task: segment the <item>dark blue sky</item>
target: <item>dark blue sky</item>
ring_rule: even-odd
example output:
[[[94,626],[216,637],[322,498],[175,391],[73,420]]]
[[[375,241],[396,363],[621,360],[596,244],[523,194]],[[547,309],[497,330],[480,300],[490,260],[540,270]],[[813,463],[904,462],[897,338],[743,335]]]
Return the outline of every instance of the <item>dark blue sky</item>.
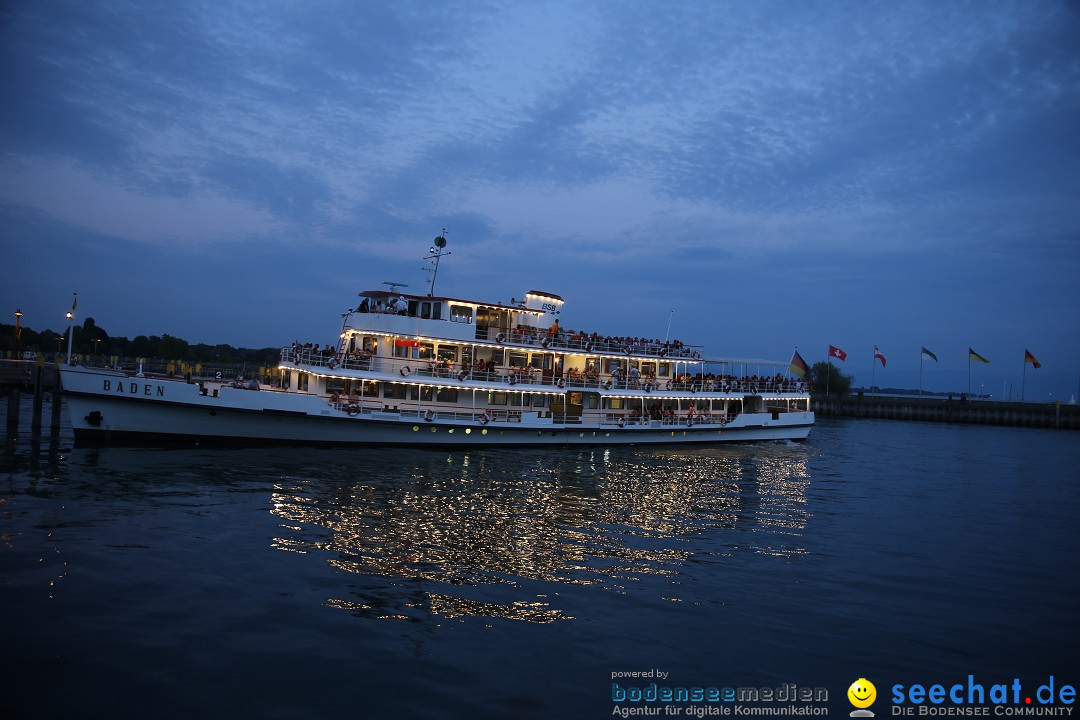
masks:
[[[467,2],[14,2],[0,5],[0,227],[6,267],[0,309],[21,307],[29,327],[60,329],[74,289],[80,312],[116,335],[169,333],[196,342],[273,346],[295,340],[332,341],[357,292],[395,279],[422,293],[421,256],[444,226],[453,252],[440,269],[438,293],[503,302],[536,288],[565,296],[564,327],[663,338],[672,309],[672,336],[707,346],[712,355],[788,359],[794,345],[813,363],[831,342],[850,353],[844,369],[868,385],[875,343],[890,361],[876,372],[878,385],[916,386],[921,345],[935,351],[941,363],[923,366],[927,389],[964,389],[969,345],[993,362],[975,368],[973,385],[998,396],[1011,382],[1018,396],[1025,347],[1044,364],[1027,372],[1027,398],[1069,400],[1080,378],[1080,5],[1068,2]]]

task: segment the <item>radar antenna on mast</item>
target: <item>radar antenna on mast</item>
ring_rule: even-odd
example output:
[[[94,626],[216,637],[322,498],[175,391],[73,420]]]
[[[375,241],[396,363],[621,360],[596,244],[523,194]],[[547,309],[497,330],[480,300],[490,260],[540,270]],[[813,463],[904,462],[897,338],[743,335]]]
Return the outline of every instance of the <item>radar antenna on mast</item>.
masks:
[[[404,287],[408,287],[408,285],[403,283],[391,281],[384,281],[380,284],[382,284],[390,286],[390,294],[397,294],[397,288]]]
[[[429,249],[429,255],[424,258],[424,260],[433,260],[430,267],[432,273],[429,282],[429,290],[427,294],[429,297],[433,296],[436,277],[441,257],[452,253],[443,249],[446,247],[447,241],[444,235],[448,232],[443,228],[442,233],[434,239],[433,244]]]

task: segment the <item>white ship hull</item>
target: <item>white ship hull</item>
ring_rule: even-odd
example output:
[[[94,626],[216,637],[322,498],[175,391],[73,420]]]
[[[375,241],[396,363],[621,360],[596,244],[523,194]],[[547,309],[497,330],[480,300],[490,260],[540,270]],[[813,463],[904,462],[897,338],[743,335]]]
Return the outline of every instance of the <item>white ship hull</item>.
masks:
[[[171,443],[384,445],[460,447],[565,445],[689,444],[807,438],[814,421],[813,412],[741,413],[728,423],[713,422],[643,420],[621,425],[581,418],[579,422],[558,423],[551,418],[526,414],[513,418],[490,418],[480,413],[435,413],[367,409],[355,414],[339,409],[317,395],[267,390],[253,391],[222,385],[203,385],[163,377],[140,377],[116,371],[66,366],[60,370],[77,444]]]

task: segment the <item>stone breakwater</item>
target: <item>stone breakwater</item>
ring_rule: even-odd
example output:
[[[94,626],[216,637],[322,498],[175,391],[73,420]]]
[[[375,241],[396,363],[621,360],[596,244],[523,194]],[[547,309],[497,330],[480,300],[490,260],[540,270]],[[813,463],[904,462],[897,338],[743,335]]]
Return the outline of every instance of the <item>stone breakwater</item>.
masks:
[[[816,394],[811,401],[811,410],[820,416],[825,416],[961,423],[1080,430],[1080,406],[1055,403],[996,402],[955,397],[951,398],[885,397],[857,395],[839,399]]]

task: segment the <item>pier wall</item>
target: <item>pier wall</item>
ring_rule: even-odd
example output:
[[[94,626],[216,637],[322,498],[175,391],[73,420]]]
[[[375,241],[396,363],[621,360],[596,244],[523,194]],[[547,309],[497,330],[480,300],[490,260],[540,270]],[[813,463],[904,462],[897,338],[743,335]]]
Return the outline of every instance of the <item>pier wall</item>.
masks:
[[[852,396],[841,399],[816,394],[811,401],[811,408],[818,416],[828,416],[978,424],[1079,430],[1080,426],[1080,406],[1057,403],[1036,403],[1002,402],[953,398]]]

